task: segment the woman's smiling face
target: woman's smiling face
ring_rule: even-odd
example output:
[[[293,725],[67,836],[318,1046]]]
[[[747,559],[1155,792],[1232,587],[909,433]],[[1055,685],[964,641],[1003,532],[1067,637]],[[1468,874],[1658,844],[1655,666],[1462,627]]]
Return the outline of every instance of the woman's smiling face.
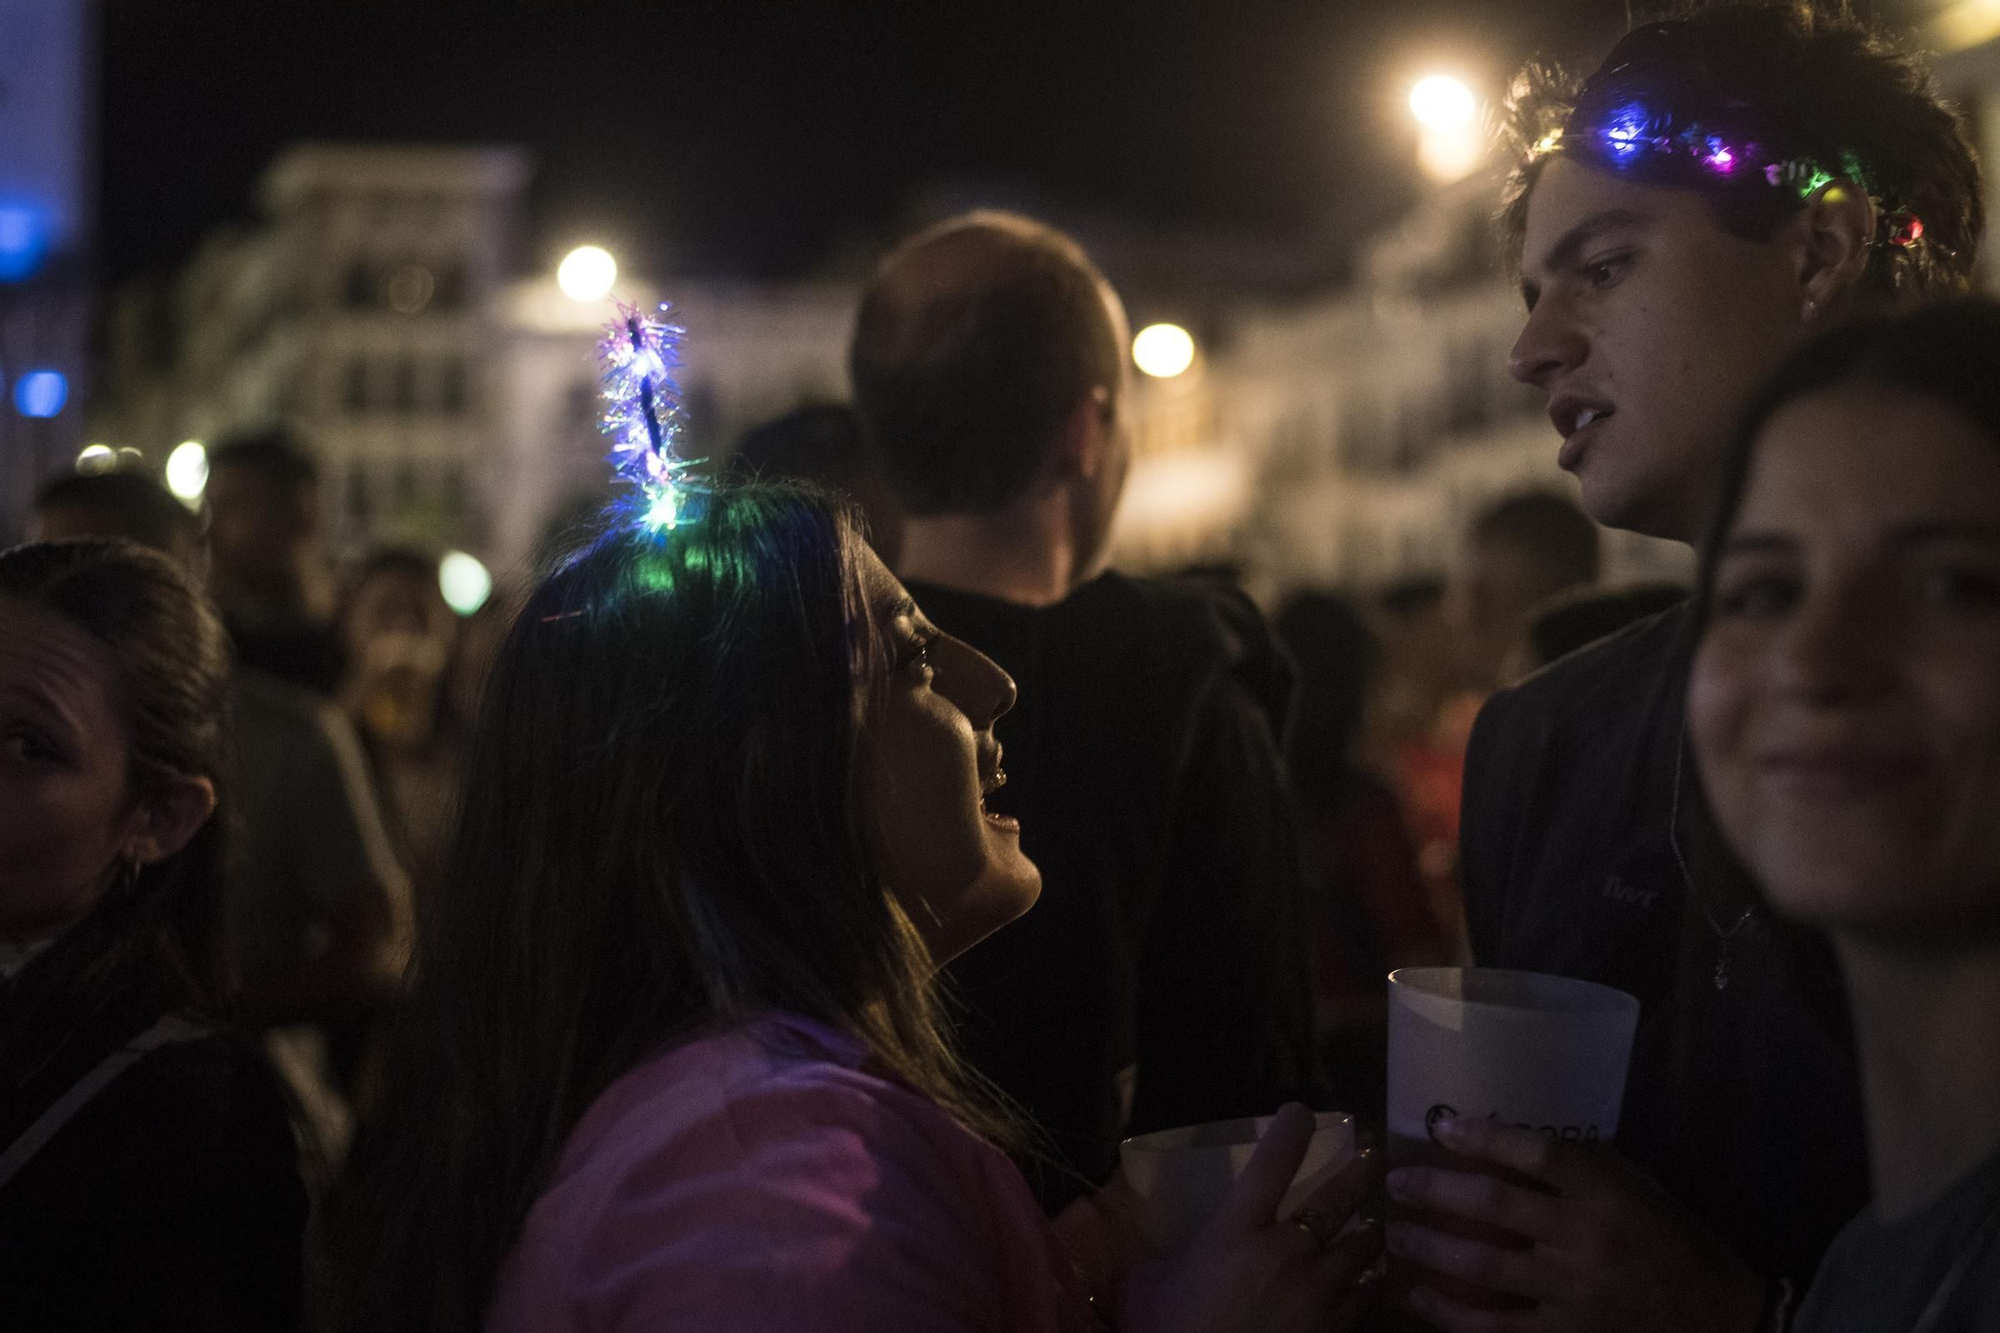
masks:
[[[1690,731],[1717,818],[1780,910],[1805,922],[1886,942],[1991,941],[2000,935],[2000,445],[1940,400],[1862,383],[1799,398],[1775,414],[1760,434],[1742,502],[1719,551],[1710,621],[1694,662],[1689,699]]]
[[[889,646],[888,679],[871,687],[862,732],[862,781],[871,838],[889,886],[941,965],[1027,910],[1040,894],[1040,873],[1021,850],[1018,823],[984,809],[984,796],[1005,779],[992,725],[1014,705],[1015,687],[1008,675],[978,651],[931,626],[890,571],[866,550],[861,580],[876,634]]]

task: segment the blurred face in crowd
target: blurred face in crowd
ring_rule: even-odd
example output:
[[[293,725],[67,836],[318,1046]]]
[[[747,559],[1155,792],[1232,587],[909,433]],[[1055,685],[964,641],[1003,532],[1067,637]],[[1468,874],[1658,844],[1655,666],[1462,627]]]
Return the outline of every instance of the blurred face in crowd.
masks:
[[[421,644],[426,652],[438,657],[440,667],[458,632],[457,618],[444,600],[435,575],[397,568],[375,570],[353,593],[342,629],[352,661],[363,662],[384,642]]]
[[[349,661],[353,664],[358,705],[364,726],[379,739],[416,743],[428,736],[433,723],[440,681],[447,669],[459,630],[457,618],[443,599],[434,574],[393,566],[376,569],[353,592],[342,627]]]
[[[1018,822],[986,810],[985,797],[1005,780],[993,724],[1013,706],[1016,689],[1007,674],[975,649],[937,630],[914,605],[901,585],[871,552],[866,554],[863,582],[877,631],[889,646],[889,677],[871,698],[863,729],[863,790],[877,855],[890,887],[940,965],[1027,910],[1040,894],[1040,872],[1021,850]]]
[[[21,943],[47,936],[85,914],[106,890],[118,861],[152,861],[180,850],[213,808],[213,790],[206,782],[192,779],[164,807],[132,799],[128,768],[129,740],[118,711],[114,667],[106,650],[83,631],[37,606],[0,597],[0,939]],[[191,802],[188,809],[173,809],[176,799]]]
[[[1558,464],[1579,478],[1583,508],[1601,524],[1684,541],[1694,541],[1705,518],[1715,467],[1752,388],[1788,349],[1802,328],[1803,302],[1794,256],[1795,227],[1782,226],[1769,242],[1746,241],[1725,231],[1708,201],[1694,191],[1638,184],[1560,157],[1548,161],[1530,195],[1520,267],[1529,316],[1509,359],[1512,375],[1546,393],[1551,419],[1562,438]]]
[[[1694,664],[1689,700],[1690,734],[1721,826],[1781,912],[1832,931],[1888,942],[2000,941],[2000,447],[1943,402],[1861,384],[1804,397],[1777,412],[1761,435],[1747,491],[1721,546],[1711,621]]]
[[[1450,583],[1446,604],[1457,646],[1464,687],[1485,690],[1500,684],[1503,663],[1523,633],[1531,610],[1560,588],[1560,580],[1550,573],[1549,564],[1514,540],[1492,539],[1469,542]]]
[[[1085,433],[1073,455],[1080,475],[1074,510],[1074,534],[1079,580],[1098,572],[1106,561],[1111,530],[1131,466],[1130,373],[1124,351],[1130,344],[1129,325],[1120,300],[1107,284],[1102,289],[1112,339],[1119,350],[1117,361],[1122,370],[1117,384],[1102,388],[1082,409],[1080,427]]]
[[[288,595],[299,581],[304,563],[310,558],[316,534],[316,491],[310,486],[286,487],[252,466],[218,467],[209,478],[206,493],[211,513],[209,535],[213,573],[224,591],[240,589],[276,596]]]

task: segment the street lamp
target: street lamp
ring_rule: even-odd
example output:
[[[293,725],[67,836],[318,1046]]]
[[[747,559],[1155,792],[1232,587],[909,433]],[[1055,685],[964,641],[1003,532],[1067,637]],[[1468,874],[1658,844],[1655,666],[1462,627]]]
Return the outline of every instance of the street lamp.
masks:
[[[1443,75],[1432,75],[1419,80],[1410,90],[1409,107],[1420,128],[1418,163],[1429,177],[1440,184],[1449,184],[1475,171],[1486,157],[1487,144],[1479,118],[1477,100],[1469,87],[1458,79]]]
[[[209,476],[209,463],[204,445],[199,440],[186,440],[176,447],[169,456],[164,469],[164,478],[169,491],[190,508],[198,508]]]
[[[469,616],[478,611],[490,597],[493,587],[493,580],[485,565],[469,553],[454,550],[446,554],[440,562],[438,576],[440,592],[452,610],[461,616]]]
[[[1194,361],[1196,349],[1194,341],[1186,329],[1170,323],[1156,323],[1141,329],[1134,338],[1132,348],[1133,361],[1143,373],[1155,378],[1168,379],[1176,377],[1187,371]]]
[[[601,247],[586,244],[573,250],[561,261],[556,274],[558,286],[565,295],[574,301],[585,303],[601,300],[610,292],[617,278],[618,266],[612,255]]]
[[[1418,81],[1412,89],[1409,101],[1412,114],[1422,125],[1443,128],[1469,125],[1474,118],[1476,105],[1471,89],[1457,79],[1441,75],[1432,75]]]

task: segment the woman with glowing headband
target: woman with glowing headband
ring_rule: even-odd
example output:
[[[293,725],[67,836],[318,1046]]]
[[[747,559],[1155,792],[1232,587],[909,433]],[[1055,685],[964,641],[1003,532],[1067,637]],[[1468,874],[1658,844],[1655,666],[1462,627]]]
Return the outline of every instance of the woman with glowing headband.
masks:
[[[1362,1187],[1360,1162],[1320,1185],[1301,1209],[1281,1207],[1314,1129],[1302,1106],[1281,1112],[1215,1218],[1183,1254],[1142,1269],[1120,1211],[1081,1201],[1051,1229],[1019,1172],[997,1148],[1020,1133],[958,1064],[942,1031],[934,971],[1031,907],[1042,884],[1013,820],[985,808],[1005,776],[992,726],[1015,702],[1014,682],[990,660],[932,625],[864,541],[856,514],[823,492],[773,486],[709,489],[672,449],[678,412],[671,379],[677,329],[630,311],[606,333],[607,430],[630,493],[604,535],[546,577],[511,628],[486,687],[449,856],[424,904],[412,989],[389,1066],[384,1111],[358,1144],[350,1194],[334,1211],[340,1327],[508,1333],[661,1329],[1086,1333],[1112,1305],[1134,1333],[1350,1329],[1380,1233],[1346,1226]]]

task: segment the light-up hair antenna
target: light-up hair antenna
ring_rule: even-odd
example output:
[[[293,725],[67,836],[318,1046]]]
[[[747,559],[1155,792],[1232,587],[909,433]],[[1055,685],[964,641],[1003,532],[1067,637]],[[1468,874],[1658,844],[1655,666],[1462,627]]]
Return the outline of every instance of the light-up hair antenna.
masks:
[[[600,425],[611,442],[610,460],[618,478],[637,488],[637,500],[629,507],[637,524],[652,533],[676,527],[684,514],[689,485],[685,475],[696,460],[683,460],[673,451],[681,426],[680,389],[673,375],[685,330],[667,320],[642,314],[637,306],[616,302],[620,317],[607,324],[597,353],[605,368],[601,379],[606,406]],[[669,308],[663,303],[657,309],[663,317]]]

